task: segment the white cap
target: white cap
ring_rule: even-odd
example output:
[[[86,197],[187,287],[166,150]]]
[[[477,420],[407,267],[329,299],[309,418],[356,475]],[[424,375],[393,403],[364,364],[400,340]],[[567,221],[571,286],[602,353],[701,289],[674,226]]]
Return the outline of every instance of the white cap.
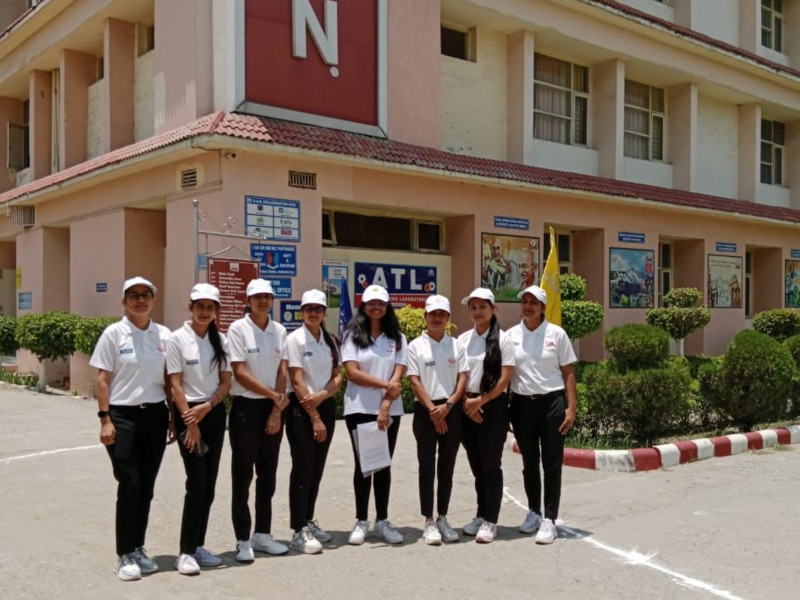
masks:
[[[493,306],[495,303],[495,299],[494,295],[492,291],[486,288],[479,288],[481,287],[475,289],[467,296],[463,298],[461,302],[463,305],[467,305],[470,299],[475,298],[483,299],[489,301]]]
[[[147,287],[155,294],[157,290],[154,284],[148,280],[140,276],[136,276],[125,281],[123,287],[123,295],[131,288],[138,285],[142,285]]]
[[[190,296],[191,301],[195,301],[203,299],[211,300],[217,303],[220,303],[220,293],[218,288],[207,283],[198,283],[191,289]]]
[[[248,297],[258,294],[268,294],[274,296],[275,294],[270,281],[259,278],[251,280],[248,284],[246,292]]]
[[[536,298],[543,304],[547,305],[547,295],[546,291],[537,285],[533,285],[523,290],[517,294],[517,298],[522,299],[525,294],[531,294]]]
[[[307,291],[303,293],[301,300],[301,308],[306,305],[313,304],[322,306],[327,307],[327,298],[325,294],[321,291],[317,289],[313,289]]]
[[[449,300],[445,296],[439,295],[431,295],[426,299],[425,308],[425,312],[428,313],[438,310],[442,310],[448,313],[451,312]]]
[[[362,302],[364,303],[368,302],[372,300],[379,300],[388,303],[389,301],[389,295],[386,289],[381,286],[377,285],[372,285],[367,287],[362,296]]]

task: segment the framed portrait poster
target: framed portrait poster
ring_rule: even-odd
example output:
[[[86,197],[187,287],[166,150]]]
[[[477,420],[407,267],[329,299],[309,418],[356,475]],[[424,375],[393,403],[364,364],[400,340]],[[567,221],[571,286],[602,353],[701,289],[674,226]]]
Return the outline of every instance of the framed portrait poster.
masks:
[[[481,286],[491,289],[497,302],[518,302],[517,294],[522,290],[539,282],[540,238],[487,233],[482,233],[481,280]]]
[[[609,273],[609,308],[653,308],[654,304],[655,254],[653,250],[644,249],[610,248]]]

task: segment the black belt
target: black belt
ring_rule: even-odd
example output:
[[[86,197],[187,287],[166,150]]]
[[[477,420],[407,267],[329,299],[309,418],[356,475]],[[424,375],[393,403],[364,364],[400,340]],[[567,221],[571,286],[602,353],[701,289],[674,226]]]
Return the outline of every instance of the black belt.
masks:
[[[128,411],[145,409],[149,409],[155,407],[166,407],[165,401],[158,401],[160,402],[144,403],[136,405],[110,405],[109,410],[122,411]]]
[[[479,392],[466,392],[465,395],[469,398],[473,398],[480,397],[482,394]]]
[[[512,392],[512,396],[526,399],[537,400],[544,400],[553,398],[565,394],[565,389],[561,389],[543,394],[520,394]]]

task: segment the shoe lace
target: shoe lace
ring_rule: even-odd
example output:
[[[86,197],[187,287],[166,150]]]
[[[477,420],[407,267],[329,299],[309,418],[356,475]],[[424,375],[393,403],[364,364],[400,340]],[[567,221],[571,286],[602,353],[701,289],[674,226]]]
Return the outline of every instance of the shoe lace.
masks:
[[[306,527],[301,530],[302,537],[307,541],[311,541],[315,539],[314,534],[310,527]]]
[[[137,565],[136,554],[135,552],[126,554],[121,557],[121,561],[120,566],[123,568],[129,566]]]
[[[447,518],[442,516],[439,519],[440,524],[442,528],[443,529],[447,530],[451,529],[450,525],[447,519]]]
[[[150,560],[146,553],[145,547],[139,547],[134,550],[133,555],[134,560],[138,561],[145,560]]]
[[[320,529],[315,521],[311,520],[313,521],[308,521],[307,525],[310,531],[314,534],[321,530]]]

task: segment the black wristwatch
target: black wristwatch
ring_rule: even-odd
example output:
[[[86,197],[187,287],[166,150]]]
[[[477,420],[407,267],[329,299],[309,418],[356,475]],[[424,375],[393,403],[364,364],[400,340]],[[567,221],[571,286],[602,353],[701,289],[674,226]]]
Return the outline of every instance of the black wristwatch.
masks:
[[[97,413],[98,418],[102,419],[102,418],[110,416],[110,415],[109,411],[105,411],[101,410]]]
[[[452,402],[448,401],[444,403],[446,404],[444,405],[449,409],[447,410],[452,410],[452,409],[454,405]]]

